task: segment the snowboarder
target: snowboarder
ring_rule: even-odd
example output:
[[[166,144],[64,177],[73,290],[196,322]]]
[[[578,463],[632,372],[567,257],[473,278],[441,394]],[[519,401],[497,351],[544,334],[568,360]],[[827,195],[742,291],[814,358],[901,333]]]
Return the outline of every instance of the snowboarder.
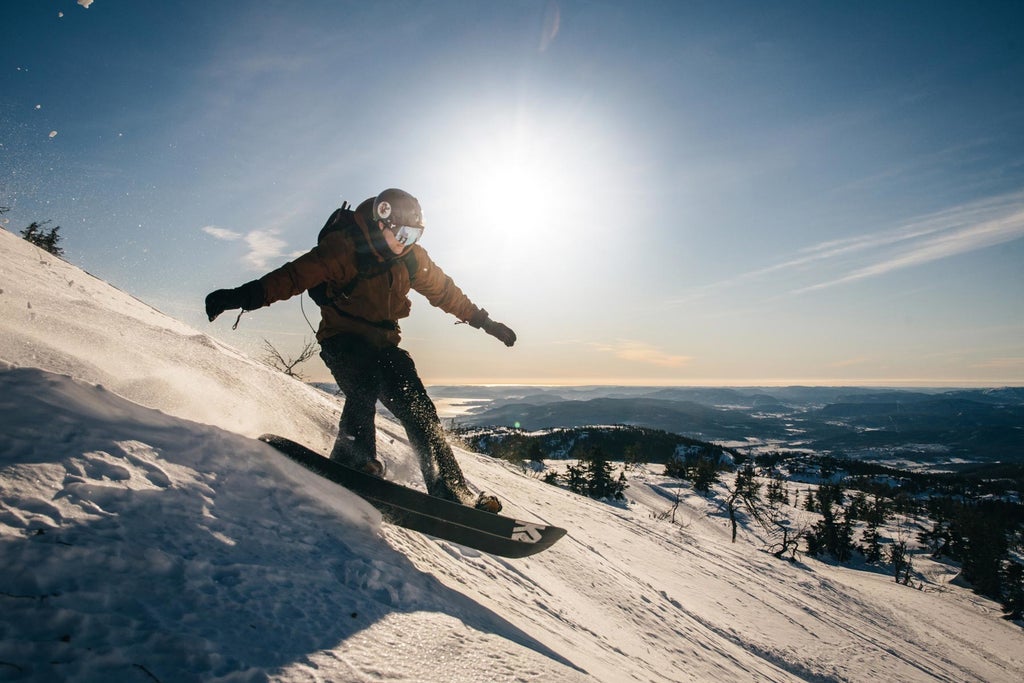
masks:
[[[399,319],[409,316],[412,302],[406,297],[411,287],[424,296],[431,304],[492,335],[511,348],[517,339],[510,327],[490,319],[487,311],[476,306],[432,260],[418,241],[425,229],[419,201],[407,192],[391,188],[363,201],[354,211],[344,205],[331,215],[319,236],[317,246],[285,265],[237,288],[216,290],[204,299],[209,321],[230,309],[254,310],[307,291],[320,308],[321,320],[317,334],[321,356],[346,398],[330,459],[351,467],[383,477],[385,468],[376,453],[375,414],[378,399],[400,420],[419,459],[429,494],[498,513],[502,507],[497,497],[484,493],[475,499],[445,438],[435,407],[427,393],[409,353],[399,347],[400,337]]]

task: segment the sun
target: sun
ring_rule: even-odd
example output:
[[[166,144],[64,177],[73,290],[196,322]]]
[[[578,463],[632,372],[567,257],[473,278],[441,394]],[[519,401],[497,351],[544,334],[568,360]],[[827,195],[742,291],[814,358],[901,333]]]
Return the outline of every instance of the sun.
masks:
[[[501,139],[492,139],[473,146],[467,150],[458,182],[462,220],[473,225],[481,239],[486,237],[493,255],[503,261],[521,262],[527,257],[535,259],[546,253],[553,253],[566,245],[568,233],[571,229],[570,216],[572,205],[585,195],[580,181],[585,177],[585,169],[578,168],[579,154],[565,154],[564,142],[514,132]]]
[[[636,165],[625,162],[623,136],[600,110],[582,103],[554,97],[506,108],[489,101],[459,108],[432,137],[427,164],[419,171],[428,176],[434,195],[428,217],[445,230],[444,237],[459,256],[480,264],[482,255],[493,273],[534,273],[539,277],[556,270],[570,278],[574,269],[586,268],[594,259],[578,259],[583,251],[606,253],[608,241],[621,226],[622,214],[613,207],[621,205],[632,179],[623,176]]]
[[[495,217],[499,227],[520,227],[529,220],[545,222],[557,211],[558,198],[567,182],[562,169],[555,159],[546,159],[538,150],[522,149],[509,149],[490,154],[490,161],[483,163],[474,186],[477,200],[488,206],[503,206],[502,212]]]

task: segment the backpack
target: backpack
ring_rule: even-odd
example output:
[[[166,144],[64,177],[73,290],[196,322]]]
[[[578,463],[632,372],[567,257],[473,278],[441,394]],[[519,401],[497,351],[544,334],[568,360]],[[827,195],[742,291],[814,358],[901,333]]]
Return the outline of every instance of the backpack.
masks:
[[[411,283],[415,278],[418,266],[414,252],[410,251],[395,259],[379,262],[373,253],[371,247],[364,239],[358,224],[355,219],[355,211],[351,209],[347,200],[330,217],[318,235],[317,241],[320,245],[327,236],[335,232],[344,231],[350,232],[356,245],[356,257],[357,275],[341,287],[331,286],[325,281],[306,290],[310,297],[318,306],[332,306],[338,311],[337,300],[347,300],[360,281],[379,275],[391,269],[396,260],[402,261],[408,271]]]

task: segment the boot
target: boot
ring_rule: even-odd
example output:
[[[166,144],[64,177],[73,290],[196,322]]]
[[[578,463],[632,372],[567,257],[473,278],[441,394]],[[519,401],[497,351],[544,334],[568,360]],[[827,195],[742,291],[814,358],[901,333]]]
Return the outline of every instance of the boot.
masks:
[[[497,514],[501,511],[503,506],[497,497],[491,494],[482,491],[479,495],[474,505],[476,509],[491,513]]]
[[[375,458],[368,460],[360,467],[358,469],[363,472],[378,478],[384,478],[385,474],[385,465],[380,459]]]
[[[373,458],[366,460],[361,463],[353,461],[347,458],[332,457],[331,460],[346,467],[380,478],[384,478],[385,472],[385,465],[379,458]]]

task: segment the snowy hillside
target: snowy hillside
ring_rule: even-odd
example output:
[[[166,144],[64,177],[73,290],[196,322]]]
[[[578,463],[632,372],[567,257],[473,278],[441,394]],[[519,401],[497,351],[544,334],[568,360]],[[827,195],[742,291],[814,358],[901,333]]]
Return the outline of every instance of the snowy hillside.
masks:
[[[895,584],[890,577],[806,560],[793,565],[766,554],[752,528],[731,545],[728,524],[703,498],[686,497],[673,522],[655,518],[671,506],[671,483],[650,471],[633,476],[627,508],[579,498],[483,456],[457,452],[469,479],[504,496],[509,513],[567,527],[571,534],[547,552],[522,560],[503,560],[380,523],[380,516],[360,499],[292,465],[252,437],[274,431],[325,450],[333,437],[339,401],[273,371],[0,230],[0,656],[0,680],[24,681],[592,681],[914,681],[1015,681],[1024,679],[1024,631],[1000,619],[997,606],[939,578],[920,591]],[[416,486],[416,465],[400,427],[380,417],[379,446],[396,478]]]

